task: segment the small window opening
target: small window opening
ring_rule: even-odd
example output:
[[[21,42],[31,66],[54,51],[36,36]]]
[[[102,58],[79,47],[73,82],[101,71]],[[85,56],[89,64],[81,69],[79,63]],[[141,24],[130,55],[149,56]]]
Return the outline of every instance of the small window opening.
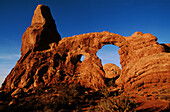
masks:
[[[85,56],[83,54],[80,59],[81,62],[83,62],[85,58]]]

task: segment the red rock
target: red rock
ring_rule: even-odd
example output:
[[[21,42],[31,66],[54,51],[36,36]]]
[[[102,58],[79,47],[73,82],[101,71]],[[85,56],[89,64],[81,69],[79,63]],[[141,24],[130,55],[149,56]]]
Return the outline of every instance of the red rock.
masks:
[[[105,72],[105,78],[115,78],[119,76],[120,76],[120,72],[121,72],[120,68],[114,64],[110,63],[103,65],[103,69]]]
[[[138,94],[143,91],[147,91],[148,96],[149,95],[154,96],[153,92],[160,96],[164,95],[166,98],[169,95],[167,91],[170,89],[170,84],[169,86],[170,80],[170,54],[168,53],[169,47],[165,46],[166,45],[161,45],[156,42],[157,38],[154,36],[150,34],[143,34],[141,32],[133,34],[131,37],[126,37],[126,39],[128,43],[128,50],[127,57],[125,61],[126,65],[122,68],[121,73],[121,74],[118,80],[116,80],[116,84],[120,86],[123,86],[124,90],[124,92],[126,92],[130,94]],[[155,102],[155,104],[153,105],[150,105],[148,100],[142,101],[145,98],[141,98],[137,101],[145,103],[144,104],[138,108],[145,110],[143,109],[152,108],[150,109],[158,108],[160,109],[167,108],[169,100],[164,100],[157,98],[160,100],[155,100],[157,101],[151,99],[152,104],[153,103]],[[167,90],[165,93],[159,93],[159,88],[161,88]],[[162,105],[155,105],[159,102]]]
[[[50,48],[49,44],[54,42],[58,43],[59,40],[61,40],[61,38],[57,31],[56,27],[55,22],[51,14],[50,10],[47,6],[43,5],[38,5],[34,13],[34,17],[33,15],[31,26],[29,26],[23,35],[22,40],[21,55],[25,55],[29,50],[35,50],[33,51],[41,50],[45,50]]]
[[[117,87],[124,91],[124,93],[128,93],[131,95],[135,93],[137,98],[142,91],[148,92],[143,94],[137,102],[141,102],[145,103],[138,108],[143,109],[147,109],[149,104],[145,96],[149,95],[154,96],[154,91],[161,97],[156,100],[151,98],[152,104],[162,103],[161,106],[152,105],[148,108],[156,108],[163,109],[162,107],[163,105],[165,109],[169,103],[168,99],[162,99],[161,95],[166,97],[170,94],[167,92],[170,88],[170,55],[169,53],[170,49],[169,44],[159,44],[156,37],[151,34],[144,34],[141,32],[137,32],[132,35],[128,37],[124,37],[120,35],[108,32],[102,32],[90,33],[78,35],[71,37],[67,37],[60,40],[61,38],[57,31],[55,24],[48,7],[43,5],[39,5],[36,9],[32,21],[31,26],[27,28],[22,38],[21,57],[15,66],[7,77],[2,85],[1,90],[14,92],[18,90],[18,88],[22,88],[23,92],[29,92],[31,89],[43,87],[41,86],[48,87],[54,86],[58,83],[64,82],[71,83],[79,83],[84,86],[92,89],[97,90],[105,86],[105,77],[115,77],[114,73],[107,76],[110,70],[106,70],[106,65],[103,67],[100,60],[96,54],[98,50],[102,48],[103,45],[109,44],[113,44],[119,47],[119,50],[121,69],[120,77],[116,81]],[[79,61],[82,55],[86,56],[83,62]],[[164,93],[160,93],[161,89],[165,90]]]

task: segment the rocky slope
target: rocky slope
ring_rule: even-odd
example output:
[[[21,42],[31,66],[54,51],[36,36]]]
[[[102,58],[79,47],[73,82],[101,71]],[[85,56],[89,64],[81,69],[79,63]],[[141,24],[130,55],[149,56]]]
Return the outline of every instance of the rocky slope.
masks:
[[[61,83],[75,84],[79,84],[94,91],[98,91],[106,86],[106,82],[108,78],[113,79],[114,77],[115,83],[113,91],[120,91],[124,94],[132,96],[140,106],[135,110],[152,110],[157,109],[158,112],[165,109],[169,106],[170,96],[170,44],[159,44],[156,37],[151,34],[144,34],[141,32],[135,32],[132,36],[126,37],[116,34],[108,32],[102,32],[90,33],[78,35],[71,37],[66,37],[62,39],[58,33],[56,27],[55,22],[51,15],[50,10],[47,6],[42,5],[38,5],[34,13],[32,21],[31,26],[27,28],[22,38],[21,57],[15,66],[5,80],[1,87],[1,91],[9,92],[14,97],[22,91],[24,93],[28,93],[32,92],[37,88],[45,87],[46,88],[52,88]],[[105,44],[111,44],[115,45],[119,47],[120,62],[121,66],[121,70],[113,64],[109,64],[102,66],[101,61],[96,54],[98,50],[102,48]],[[83,54],[86,58],[81,63],[80,59]]]

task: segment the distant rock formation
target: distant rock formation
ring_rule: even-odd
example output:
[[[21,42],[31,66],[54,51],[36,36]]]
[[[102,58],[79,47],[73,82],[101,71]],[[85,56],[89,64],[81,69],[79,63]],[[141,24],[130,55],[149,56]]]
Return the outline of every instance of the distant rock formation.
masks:
[[[137,109],[139,110],[143,110],[147,108],[160,108],[160,110],[167,107],[170,99],[169,97],[170,85],[170,44],[159,44],[156,37],[149,33],[145,34],[141,32],[135,32],[132,36],[126,37],[116,34],[108,32],[101,32],[82,34],[64,38],[61,41],[61,38],[57,31],[56,27],[55,22],[51,15],[50,10],[47,6],[42,5],[38,5],[34,13],[32,21],[31,26],[27,28],[22,38],[21,57],[15,66],[7,77],[2,85],[1,90],[15,92],[21,89],[24,92],[28,92],[34,89],[42,86],[49,87],[53,86],[60,82],[77,83],[93,89],[97,91],[99,89],[105,86],[105,79],[106,77],[110,78],[117,77],[116,73],[110,74],[113,72],[106,70],[108,65],[102,66],[101,61],[96,55],[97,51],[107,44],[111,44],[115,45],[119,47],[120,62],[121,66],[121,72],[117,67],[116,70],[120,75],[116,82],[117,86],[121,88],[125,93],[135,97],[138,102],[144,104]],[[83,54],[86,58],[81,62],[80,60]],[[115,67],[110,64],[109,68]]]
[[[115,78],[120,76],[121,71],[119,67],[112,63],[108,63],[108,64],[103,65],[103,69],[105,72],[105,78]]]

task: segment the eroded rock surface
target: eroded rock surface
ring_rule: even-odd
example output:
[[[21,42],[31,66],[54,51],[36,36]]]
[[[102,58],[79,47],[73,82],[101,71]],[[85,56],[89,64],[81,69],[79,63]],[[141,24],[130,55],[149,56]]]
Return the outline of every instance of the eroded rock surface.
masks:
[[[112,63],[108,63],[108,64],[103,65],[103,68],[105,72],[105,78],[115,78],[120,76],[121,71],[119,67]]]
[[[145,34],[141,32],[135,32],[132,36],[126,37],[116,34],[108,32],[101,32],[82,34],[64,38],[61,41],[61,38],[57,31],[55,24],[48,7],[43,5],[39,5],[36,9],[32,21],[31,26],[27,28],[22,38],[21,57],[15,66],[7,77],[2,85],[1,90],[6,91],[10,91],[15,92],[19,90],[24,92],[28,92],[33,90],[34,88],[38,88],[43,86],[50,87],[58,83],[62,83],[66,82],[70,83],[79,83],[84,86],[92,89],[97,90],[105,86],[105,78],[107,77],[111,78],[119,76],[114,73],[109,72],[108,74],[106,68],[115,68],[110,63],[109,67],[102,66],[101,61],[96,55],[97,51],[107,44],[111,44],[115,45],[119,47],[119,51],[121,68],[121,72],[116,67],[116,71],[120,72],[120,77],[116,81],[117,86],[122,89],[126,93],[135,97],[138,102],[145,102],[137,109],[142,110],[149,108],[155,108],[162,109],[167,107],[170,100],[169,96],[170,86],[170,44],[159,44],[156,37],[149,33]],[[82,55],[86,56],[83,62],[79,61]],[[152,105],[149,103],[152,102]]]
[[[170,53],[166,52],[168,51],[168,47],[163,45],[161,45],[156,41],[157,39],[156,37],[150,34],[144,34],[141,32],[137,32],[132,35],[133,36],[127,37],[125,37],[128,44],[128,52],[125,60],[127,64],[126,63],[124,67],[122,67],[121,74],[118,80],[116,80],[117,85],[122,85],[124,89],[124,92],[126,92],[137,97],[139,96],[138,101],[140,102],[141,99],[145,99],[145,107],[153,109],[154,108],[163,108],[168,106],[170,99],[169,95],[170,93],[167,91],[170,91]],[[150,102],[152,102],[152,105],[151,104]],[[160,91],[165,91],[163,92]]]
[[[44,5],[38,5],[36,9],[35,10],[34,15],[32,19],[31,26],[29,26],[23,35],[22,40],[21,55],[24,55],[31,50],[38,51],[40,51],[45,50],[50,48],[49,44],[54,42],[58,43],[59,40],[61,40],[61,38],[57,31],[56,27],[55,22],[51,14],[49,7],[48,7]]]

